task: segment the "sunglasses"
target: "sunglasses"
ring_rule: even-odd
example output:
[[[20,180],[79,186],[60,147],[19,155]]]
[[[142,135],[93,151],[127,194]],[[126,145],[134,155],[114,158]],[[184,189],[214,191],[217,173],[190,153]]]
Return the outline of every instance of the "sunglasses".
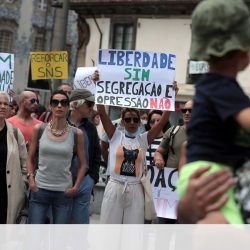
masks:
[[[34,104],[36,102],[38,104],[39,104],[39,100],[35,98],[32,98],[30,101],[31,104]]]
[[[85,101],[85,102],[89,108],[93,107],[95,103],[90,101]]]
[[[53,99],[50,101],[50,105],[53,107],[57,107],[59,104],[63,107],[65,107],[69,106],[69,101],[66,99],[59,100],[55,99]]]
[[[134,118],[130,117],[128,118],[124,118],[124,121],[127,123],[132,123],[133,120],[133,123],[139,123],[140,119],[135,117]]]
[[[155,122],[159,122],[161,120],[159,119],[152,119],[151,121],[150,119],[150,124],[154,124]]]
[[[192,113],[192,109],[181,109],[181,111],[184,115],[187,111],[190,113]]]

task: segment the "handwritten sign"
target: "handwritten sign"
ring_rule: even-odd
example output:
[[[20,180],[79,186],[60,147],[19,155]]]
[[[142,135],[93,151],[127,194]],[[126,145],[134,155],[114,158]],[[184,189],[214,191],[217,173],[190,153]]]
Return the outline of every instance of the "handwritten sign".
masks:
[[[32,74],[32,80],[51,79],[68,79],[68,56],[67,51],[54,51],[52,52],[31,52],[30,55]]]
[[[14,54],[6,53],[0,53],[0,91],[3,91],[7,93],[9,92],[9,90],[13,89],[14,77]]]
[[[92,76],[97,68],[95,67],[78,67],[76,73],[74,81],[74,86],[73,84],[74,89],[87,89],[94,94],[95,94],[95,84],[92,79]]]
[[[175,78],[175,72],[176,56],[172,54],[160,53],[156,53],[126,50],[99,50],[98,68],[100,75],[100,80],[96,86],[96,103],[108,105],[144,109],[174,110],[175,94],[172,88],[172,85]]]
[[[178,176],[178,170],[174,168],[166,168],[159,170],[157,167],[149,166],[149,170],[148,173],[150,177],[150,181],[151,183],[154,201],[155,206],[158,218],[159,217],[168,218],[172,219],[176,219],[176,210],[179,199],[177,194],[176,187]]]

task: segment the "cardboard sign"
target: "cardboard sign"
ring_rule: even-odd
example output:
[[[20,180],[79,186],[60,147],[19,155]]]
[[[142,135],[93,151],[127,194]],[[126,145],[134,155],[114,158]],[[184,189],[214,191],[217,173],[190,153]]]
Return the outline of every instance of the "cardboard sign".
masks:
[[[52,52],[31,52],[30,55],[32,74],[32,80],[51,79],[68,79],[68,55],[67,51],[54,51]]]
[[[87,89],[94,94],[95,94],[95,88],[96,90],[95,84],[92,79],[92,76],[97,68],[95,67],[78,67],[76,73],[74,81],[74,86],[73,84],[74,89]]]
[[[100,75],[100,80],[96,86],[96,103],[106,105],[145,109],[174,110],[175,94],[172,88],[173,82],[175,78],[175,72],[176,56],[172,54],[135,51],[117,50],[99,50],[98,67]]]
[[[14,54],[6,53],[0,53],[0,91],[5,91],[3,92],[9,93],[9,90],[13,89],[14,77]]]
[[[159,217],[168,218],[172,219],[176,219],[177,218],[176,214],[176,210],[179,199],[176,190],[176,186],[178,178],[178,169],[174,168],[170,168],[164,167],[165,168],[160,170],[156,167],[150,166],[149,169],[148,173],[150,177],[150,181],[151,183],[154,201],[155,206],[158,218]]]

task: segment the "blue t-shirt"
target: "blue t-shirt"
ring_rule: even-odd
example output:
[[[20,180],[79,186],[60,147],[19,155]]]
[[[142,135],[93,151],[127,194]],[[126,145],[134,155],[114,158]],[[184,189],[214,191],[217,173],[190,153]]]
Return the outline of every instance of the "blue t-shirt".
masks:
[[[250,156],[250,143],[249,134],[240,127],[233,116],[245,108],[250,107],[250,101],[241,88],[235,79],[217,74],[208,73],[196,84],[196,94],[194,98],[194,104],[192,112],[192,117],[188,126],[187,135],[188,133],[187,158],[187,162],[191,162],[201,160],[216,162],[230,165],[235,167]]]

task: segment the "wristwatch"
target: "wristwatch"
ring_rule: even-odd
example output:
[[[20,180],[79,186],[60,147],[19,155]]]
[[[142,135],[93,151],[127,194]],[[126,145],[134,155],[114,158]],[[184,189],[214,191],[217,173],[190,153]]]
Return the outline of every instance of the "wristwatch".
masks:
[[[30,176],[34,177],[34,174],[32,173],[27,173],[27,178],[28,180]]]

